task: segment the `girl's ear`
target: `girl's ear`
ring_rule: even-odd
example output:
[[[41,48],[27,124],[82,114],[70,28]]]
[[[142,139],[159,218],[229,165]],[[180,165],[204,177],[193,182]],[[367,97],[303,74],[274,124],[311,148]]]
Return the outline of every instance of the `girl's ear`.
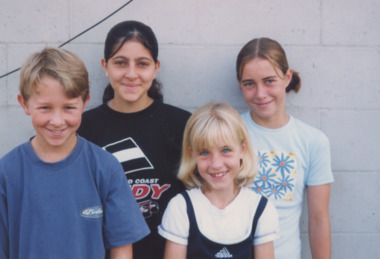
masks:
[[[160,68],[160,60],[157,60],[157,63],[155,65],[155,73],[154,77],[155,79]]]
[[[241,79],[240,77],[240,79],[237,77],[236,76],[236,80],[241,91],[243,89],[243,85]]]
[[[241,159],[245,153],[247,149],[247,144],[246,140],[243,140],[242,144],[241,142]]]
[[[286,87],[288,87],[292,79],[293,72],[294,71],[290,68],[289,67],[285,75],[286,85]]]
[[[189,153],[191,153],[189,154],[193,156],[193,152],[190,146],[187,147]]]
[[[160,60],[157,60],[156,67],[157,70],[161,69],[160,68]]]
[[[107,64],[106,60],[103,58],[101,60],[101,65],[103,68],[105,72],[106,77],[108,77],[108,73]]]

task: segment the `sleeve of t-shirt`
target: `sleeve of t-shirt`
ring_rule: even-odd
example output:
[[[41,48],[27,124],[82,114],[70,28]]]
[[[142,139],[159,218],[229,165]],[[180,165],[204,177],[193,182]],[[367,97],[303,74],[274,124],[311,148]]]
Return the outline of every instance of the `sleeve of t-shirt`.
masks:
[[[105,243],[107,248],[117,247],[133,243],[141,239],[150,233],[149,229],[128,184],[121,166],[115,159],[115,163],[113,163],[110,172],[112,175],[110,180],[107,194],[104,206],[104,223]]]
[[[9,248],[8,227],[7,209],[6,194],[4,172],[2,172],[1,173],[2,169],[0,164],[0,258],[7,258],[9,257],[8,252],[9,254],[8,246]]]
[[[189,231],[189,222],[187,214],[187,208],[185,200],[181,194],[177,194],[176,196],[171,199],[164,213],[161,224],[158,228],[158,233],[166,239],[179,244],[183,245],[187,245],[188,241]]]
[[[311,186],[321,185],[323,184],[330,183],[334,181],[331,167],[331,163],[330,146],[329,141],[326,135],[319,131],[319,134],[314,140],[311,150],[309,159],[310,163],[308,175],[306,181],[306,185]]]
[[[273,241],[279,237],[279,223],[278,214],[276,209],[274,205],[268,199],[268,202],[257,224],[255,236],[254,234],[254,245],[258,245]]]

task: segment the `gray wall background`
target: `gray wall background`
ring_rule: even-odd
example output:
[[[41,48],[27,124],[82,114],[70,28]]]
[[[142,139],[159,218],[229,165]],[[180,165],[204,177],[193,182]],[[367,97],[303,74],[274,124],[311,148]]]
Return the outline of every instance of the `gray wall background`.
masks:
[[[192,111],[199,106],[210,101],[224,101],[230,103],[241,112],[247,109],[237,84],[234,68],[236,56],[241,47],[250,39],[264,36],[276,39],[285,47],[291,67],[300,73],[303,83],[300,94],[289,94],[287,99],[289,113],[324,131],[330,139],[335,182],[332,186],[330,209],[332,224],[332,258],[380,258],[380,166],[379,162],[380,150],[380,1],[376,0],[236,0],[164,0],[136,0],[104,23],[65,46],[79,55],[85,62],[90,74],[91,94],[90,108],[98,105],[107,81],[100,65],[106,33],[115,24],[123,20],[134,19],[150,25],[155,32],[160,45],[159,57],[162,65],[158,77],[163,83],[166,102]],[[0,0],[0,75],[19,67],[28,55],[46,46],[57,46],[91,26],[128,1],[118,0],[63,0],[59,1],[45,0]],[[29,118],[25,116],[17,101],[19,72],[0,79],[0,157],[34,134]],[[311,258],[308,246],[306,212],[301,221],[303,244],[303,258]]]

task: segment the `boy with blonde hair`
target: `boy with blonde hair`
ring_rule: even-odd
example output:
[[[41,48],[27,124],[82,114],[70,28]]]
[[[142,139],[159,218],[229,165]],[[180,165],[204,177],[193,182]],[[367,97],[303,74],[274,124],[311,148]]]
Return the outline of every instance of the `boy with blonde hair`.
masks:
[[[30,116],[36,135],[4,156],[0,161],[0,258],[104,258],[106,249],[110,249],[111,258],[132,258],[132,244],[147,235],[149,231],[132,194],[120,164],[113,156],[95,145],[78,136],[76,132],[81,122],[81,116],[89,100],[89,92],[88,73],[82,61],[72,52],[56,48],[46,48],[40,52],[33,54],[22,66],[20,77],[20,92],[18,100],[26,114]]]

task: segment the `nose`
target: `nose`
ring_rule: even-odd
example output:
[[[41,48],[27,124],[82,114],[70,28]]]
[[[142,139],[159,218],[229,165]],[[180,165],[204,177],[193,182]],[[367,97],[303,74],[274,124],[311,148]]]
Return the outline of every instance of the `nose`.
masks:
[[[135,67],[136,66],[132,64],[126,68],[125,75],[126,78],[135,78],[137,76],[137,72]]]
[[[261,85],[263,84],[258,84],[256,90],[256,97],[261,98],[261,99],[266,97],[266,91],[265,86]]]
[[[216,169],[217,169],[221,168],[223,164],[221,156],[219,153],[214,153],[216,154],[212,154],[211,159],[211,168]]]
[[[49,123],[55,127],[58,127],[64,124],[65,121],[64,116],[62,111],[54,111],[54,112],[51,117]]]

